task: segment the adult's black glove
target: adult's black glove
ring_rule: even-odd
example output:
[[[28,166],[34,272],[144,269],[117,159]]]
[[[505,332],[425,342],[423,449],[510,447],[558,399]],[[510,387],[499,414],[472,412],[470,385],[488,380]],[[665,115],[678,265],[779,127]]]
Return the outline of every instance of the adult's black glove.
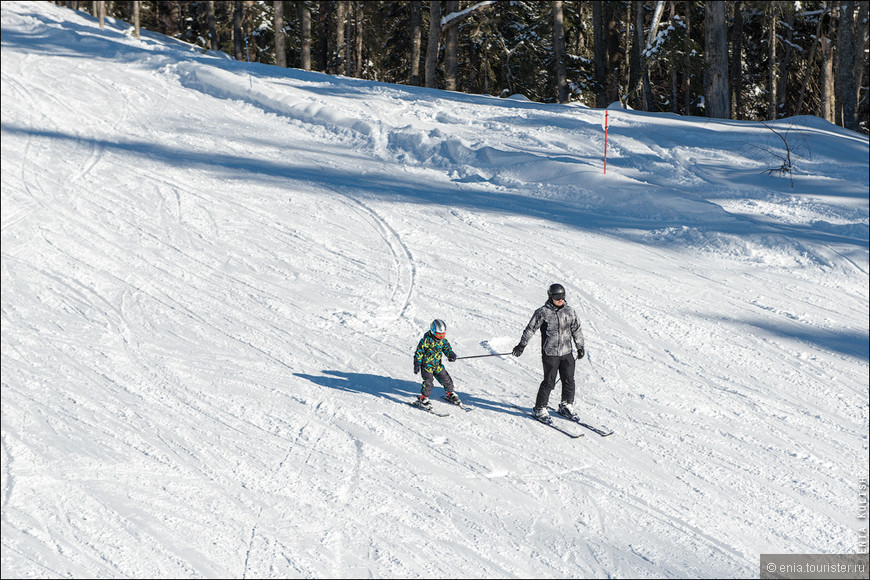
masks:
[[[447,356],[449,362],[455,362],[456,358],[457,360],[457,356],[454,352],[450,352]]]
[[[577,360],[582,359],[585,355],[585,350],[584,346],[579,346],[578,349]]]
[[[421,365],[420,361],[416,360],[414,360],[414,365],[413,370],[414,374],[418,374],[419,373],[421,369]]]
[[[518,357],[523,353],[525,347],[523,345],[519,344],[514,347],[514,348],[512,352],[513,356]]]

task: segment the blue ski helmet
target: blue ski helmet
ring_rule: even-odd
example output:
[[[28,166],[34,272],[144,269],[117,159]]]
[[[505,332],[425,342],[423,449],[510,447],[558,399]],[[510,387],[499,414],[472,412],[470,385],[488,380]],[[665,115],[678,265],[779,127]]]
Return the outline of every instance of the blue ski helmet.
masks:
[[[439,319],[435,319],[430,326],[430,330],[435,337],[439,339],[443,339],[446,335],[446,324],[443,320]]]

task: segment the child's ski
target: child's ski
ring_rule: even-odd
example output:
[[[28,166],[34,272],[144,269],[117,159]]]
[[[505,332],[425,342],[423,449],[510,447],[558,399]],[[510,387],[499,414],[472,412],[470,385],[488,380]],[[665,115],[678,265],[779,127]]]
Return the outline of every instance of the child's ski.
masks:
[[[578,424],[579,425],[597,434],[602,437],[607,437],[613,434],[614,431],[603,428],[599,428],[580,421],[580,418],[577,414],[573,417],[566,417],[560,414],[557,410],[552,407],[549,408],[559,415]]]
[[[553,422],[547,423],[540,421],[528,410],[523,408],[516,405],[511,405],[515,408],[521,411],[530,417],[537,422],[543,424],[552,428],[568,436],[573,439],[576,439],[584,436],[584,433],[574,433],[560,427]]]
[[[435,415],[439,417],[446,417],[450,415],[447,413],[440,413],[431,408],[428,409],[415,404],[415,402],[408,402],[409,405],[415,408],[428,413]]]
[[[467,412],[471,411],[475,408],[464,405],[462,402],[456,403],[454,402],[449,400],[446,396],[442,396],[441,398],[449,403],[458,407]]]

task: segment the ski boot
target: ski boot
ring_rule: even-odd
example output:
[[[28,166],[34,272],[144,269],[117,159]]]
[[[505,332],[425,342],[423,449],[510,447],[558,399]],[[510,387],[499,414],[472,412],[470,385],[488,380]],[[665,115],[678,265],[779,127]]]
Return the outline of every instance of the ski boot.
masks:
[[[455,392],[450,392],[445,394],[445,400],[455,405],[462,406],[462,402],[458,396]]]
[[[429,398],[423,395],[419,395],[421,396],[412,404],[426,411],[432,411],[433,407],[431,402]]]
[[[574,409],[573,404],[562,401],[559,405],[558,409],[558,413],[563,416],[567,418],[575,421],[579,420],[579,416],[577,414]]]
[[[552,424],[552,419],[549,414],[546,408],[533,408],[533,417],[537,420],[543,423],[548,424]]]

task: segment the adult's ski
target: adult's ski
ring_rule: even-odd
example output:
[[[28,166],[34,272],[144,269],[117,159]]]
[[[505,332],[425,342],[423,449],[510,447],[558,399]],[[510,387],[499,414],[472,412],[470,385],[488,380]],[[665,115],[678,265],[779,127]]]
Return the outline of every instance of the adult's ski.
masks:
[[[547,423],[538,420],[531,412],[524,408],[520,407],[516,405],[511,405],[515,408],[519,410],[530,417],[537,422],[550,427],[568,436],[573,439],[576,439],[584,436],[584,433],[574,433],[559,426],[553,422]]]
[[[464,405],[462,402],[457,403],[450,400],[445,396],[440,397],[449,403],[458,407],[467,412],[471,411],[475,408]]]
[[[576,423],[581,426],[586,428],[602,437],[608,437],[615,432],[611,430],[607,430],[590,425],[580,421],[579,420],[575,420]]]
[[[602,437],[607,437],[615,433],[611,430],[608,430],[590,425],[580,420],[580,417],[575,415],[574,417],[565,417],[566,419],[570,420],[587,429],[597,434]],[[550,408],[551,410],[563,417],[564,415],[559,414],[557,410],[551,407]]]

